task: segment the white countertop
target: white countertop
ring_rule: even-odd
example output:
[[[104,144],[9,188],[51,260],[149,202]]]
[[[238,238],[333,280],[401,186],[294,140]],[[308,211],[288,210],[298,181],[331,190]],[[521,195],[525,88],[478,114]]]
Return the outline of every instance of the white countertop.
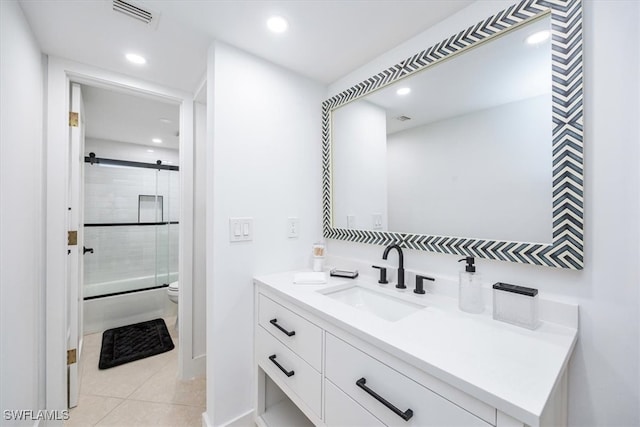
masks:
[[[529,425],[536,426],[555,384],[564,372],[577,339],[577,328],[543,321],[535,331],[493,320],[490,312],[479,314],[467,314],[457,309],[457,299],[434,294],[416,295],[409,289],[400,292],[391,285],[380,286],[370,277],[360,277],[354,280],[330,277],[325,285],[293,284],[294,271],[255,277],[256,283],[266,286],[287,301],[428,373]],[[374,315],[332,299],[316,291],[342,284],[356,284],[411,301],[419,301],[425,308],[394,322],[384,320]]]

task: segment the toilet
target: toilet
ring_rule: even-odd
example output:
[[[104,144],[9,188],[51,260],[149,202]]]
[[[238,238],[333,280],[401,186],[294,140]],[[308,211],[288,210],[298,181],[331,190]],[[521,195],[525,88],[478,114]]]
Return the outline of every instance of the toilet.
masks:
[[[175,281],[175,282],[170,283],[168,289],[167,288],[167,293],[169,300],[176,304],[178,304],[179,296],[179,281]],[[175,329],[178,330],[178,316],[176,316],[176,318]]]

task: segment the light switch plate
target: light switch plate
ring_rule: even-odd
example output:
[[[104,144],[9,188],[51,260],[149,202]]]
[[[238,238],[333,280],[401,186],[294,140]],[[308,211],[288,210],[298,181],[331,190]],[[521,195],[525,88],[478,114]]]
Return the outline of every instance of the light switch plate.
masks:
[[[229,238],[230,242],[249,241],[253,240],[253,218],[249,217],[229,217]]]

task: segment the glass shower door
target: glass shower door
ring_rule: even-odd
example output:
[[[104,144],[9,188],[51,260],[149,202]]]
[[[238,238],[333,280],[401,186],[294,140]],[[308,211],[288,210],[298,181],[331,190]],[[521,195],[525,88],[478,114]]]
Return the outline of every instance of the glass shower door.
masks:
[[[170,170],[157,170],[157,175],[158,189],[157,193],[163,198],[163,221],[156,226],[156,270],[157,274],[156,279],[156,285],[168,285],[178,280],[178,217],[179,213],[178,188],[179,181],[177,172]]]
[[[93,253],[87,253],[84,259],[84,299],[97,298],[148,289],[169,284],[173,280],[177,280],[177,217],[171,205],[177,206],[177,172],[147,167],[139,167],[140,163],[127,166],[133,162],[117,161],[121,164],[85,164],[85,247],[93,249]],[[171,224],[173,214],[176,224]]]

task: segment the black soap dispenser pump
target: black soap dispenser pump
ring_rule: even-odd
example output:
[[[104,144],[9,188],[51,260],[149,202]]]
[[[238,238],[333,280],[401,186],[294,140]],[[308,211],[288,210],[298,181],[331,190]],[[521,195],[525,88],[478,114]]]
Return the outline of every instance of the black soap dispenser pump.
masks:
[[[459,262],[466,261],[465,270],[459,272],[459,306],[460,310],[471,313],[480,313],[484,311],[484,304],[483,300],[481,279],[479,273],[476,272],[475,261],[474,257],[468,256],[458,261]]]

